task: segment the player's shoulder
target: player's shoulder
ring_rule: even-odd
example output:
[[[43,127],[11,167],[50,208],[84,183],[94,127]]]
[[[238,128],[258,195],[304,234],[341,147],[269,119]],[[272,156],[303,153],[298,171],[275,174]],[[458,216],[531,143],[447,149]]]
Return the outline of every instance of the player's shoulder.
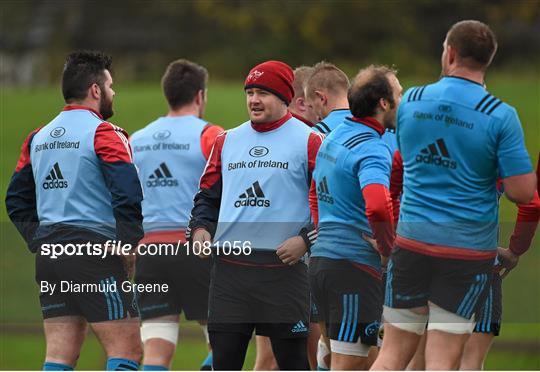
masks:
[[[480,96],[475,97],[477,102],[474,106],[474,110],[483,114],[494,118],[503,120],[510,116],[514,116],[517,112],[515,108],[490,92],[486,91]]]

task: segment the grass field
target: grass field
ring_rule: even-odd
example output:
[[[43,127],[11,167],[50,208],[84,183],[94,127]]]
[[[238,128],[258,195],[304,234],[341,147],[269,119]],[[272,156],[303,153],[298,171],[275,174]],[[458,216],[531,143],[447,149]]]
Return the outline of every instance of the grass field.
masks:
[[[40,313],[37,296],[37,287],[33,279],[33,259],[7,218],[4,203],[0,205],[0,369],[40,369],[44,353],[44,340],[40,330]],[[504,281],[504,321],[502,333],[487,361],[486,369],[540,369],[540,251],[540,240],[537,236],[529,253],[522,258],[519,268]],[[0,135],[2,143],[0,155],[0,191],[3,196],[15,165],[21,144],[31,130],[50,121],[64,105],[59,88],[13,89],[2,88],[0,99]],[[540,99],[540,83],[537,76],[495,76],[487,81],[491,93],[508,102],[517,108],[523,124],[527,146],[535,163],[539,149]],[[115,116],[110,120],[132,133],[157,117],[166,114],[166,106],[158,84],[148,85],[123,85],[121,81],[116,81]],[[209,102],[206,116],[208,120],[227,128],[233,127],[247,119],[242,84],[218,83],[209,86]],[[195,325],[189,324],[191,330],[184,338],[181,332],[180,349],[172,366],[177,369],[197,369],[206,352],[202,337],[193,336],[198,334]],[[79,369],[99,369],[104,367],[105,358],[94,338],[90,335],[79,362]],[[516,211],[514,206],[504,199],[501,204],[501,245],[507,245],[513,226]],[[427,83],[429,80],[417,80],[403,79],[403,87]],[[251,347],[245,368],[251,368],[254,354]]]

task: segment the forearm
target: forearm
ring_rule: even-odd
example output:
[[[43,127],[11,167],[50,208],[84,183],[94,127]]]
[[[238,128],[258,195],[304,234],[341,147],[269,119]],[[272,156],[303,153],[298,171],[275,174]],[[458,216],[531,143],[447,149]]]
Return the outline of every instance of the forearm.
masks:
[[[530,247],[536,231],[540,217],[540,199],[538,193],[536,192],[532,201],[527,204],[518,205],[518,213],[513,233],[510,240],[509,249],[518,256],[524,254]]]
[[[366,215],[376,240],[379,251],[383,256],[389,256],[392,248],[395,236],[394,227],[393,223],[394,219],[392,211],[392,205],[388,188],[380,184],[369,184],[362,191],[366,205]]]

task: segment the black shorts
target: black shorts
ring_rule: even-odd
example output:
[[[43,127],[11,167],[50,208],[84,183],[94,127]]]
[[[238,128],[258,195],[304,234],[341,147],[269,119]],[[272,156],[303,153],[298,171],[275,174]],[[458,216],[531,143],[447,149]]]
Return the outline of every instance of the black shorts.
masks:
[[[311,294],[311,291],[310,294],[310,302],[311,300],[310,307],[310,323],[318,323],[320,320],[319,316],[319,312]]]
[[[320,320],[326,323],[328,337],[333,340],[356,343],[360,337],[362,344],[377,346],[377,341],[383,304],[383,285],[381,279],[375,277],[350,261],[346,260],[339,260],[321,257],[311,257],[310,262],[309,273],[312,295],[319,311]]]
[[[44,319],[77,315],[82,316],[89,322],[98,322],[138,317],[137,305],[121,259],[117,256],[108,256],[104,259],[96,256],[76,256],[53,259],[41,255],[39,250],[36,254],[36,270],[35,279],[40,289],[40,303]],[[44,283],[55,286],[55,291],[45,290]]]
[[[392,253],[388,268],[385,292],[385,306],[396,308],[411,308],[425,306],[430,302],[448,311],[468,319],[481,308],[489,291],[492,274],[494,259],[470,260],[443,258],[426,255],[402,248],[395,247]]]
[[[177,315],[183,311],[187,320],[206,320],[208,315],[208,299],[210,276],[210,260],[201,258],[192,254],[187,254],[185,250],[181,249],[178,255],[156,255],[152,256],[146,255],[137,257],[135,280],[138,284],[167,284],[169,289],[167,292],[145,292],[138,295],[138,302],[140,314],[143,320],[168,315]]]
[[[476,320],[476,324],[474,332],[479,333],[492,333],[496,336],[498,336],[500,332],[502,316],[502,280],[498,273],[493,273],[493,275],[489,292],[483,306],[478,313]]]
[[[285,265],[264,265],[234,261],[223,258],[215,258],[211,273],[208,327],[209,332],[232,332],[250,335],[255,331],[257,335],[279,338],[288,338],[307,337],[309,328],[310,299],[306,265],[302,262],[291,266]]]

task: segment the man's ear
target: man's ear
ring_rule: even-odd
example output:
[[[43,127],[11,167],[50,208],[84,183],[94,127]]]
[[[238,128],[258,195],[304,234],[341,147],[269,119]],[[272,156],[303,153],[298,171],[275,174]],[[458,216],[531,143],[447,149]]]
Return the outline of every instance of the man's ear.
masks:
[[[323,105],[327,103],[328,100],[326,94],[323,92],[318,90],[314,90],[316,91],[314,92],[318,99],[321,100],[321,101]]]
[[[201,105],[205,102],[206,95],[206,91],[204,90],[199,90],[196,95],[195,98],[195,103],[200,106]]]
[[[298,97],[296,100],[296,107],[297,107],[302,110],[300,111],[305,111],[307,109],[305,99],[304,97]]]
[[[379,109],[380,109],[384,112],[388,111],[390,108],[390,104],[386,99],[382,98],[380,98],[378,103]]]
[[[97,83],[93,83],[90,87],[87,96],[88,96],[95,100],[100,100],[101,98],[101,93],[102,95],[101,89]]]
[[[449,65],[451,65],[455,63],[457,56],[456,48],[455,50],[451,45],[447,45],[447,57]]]

